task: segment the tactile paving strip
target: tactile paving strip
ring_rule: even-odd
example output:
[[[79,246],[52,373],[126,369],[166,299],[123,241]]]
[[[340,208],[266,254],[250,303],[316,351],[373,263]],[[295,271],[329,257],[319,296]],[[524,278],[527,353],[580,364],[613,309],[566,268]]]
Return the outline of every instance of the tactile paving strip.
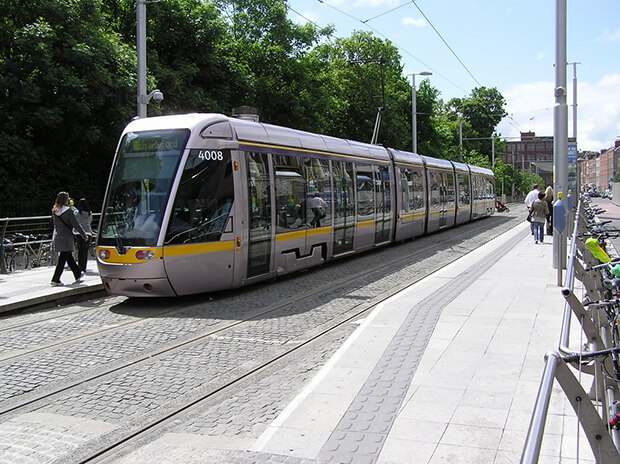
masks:
[[[523,234],[518,234],[507,243],[492,252],[428,297],[414,306],[384,352],[374,369],[343,417],[319,453],[318,458],[319,462],[330,462],[363,464],[376,462],[403,401],[425,349],[443,309],[491,267],[508,251],[523,239]]]

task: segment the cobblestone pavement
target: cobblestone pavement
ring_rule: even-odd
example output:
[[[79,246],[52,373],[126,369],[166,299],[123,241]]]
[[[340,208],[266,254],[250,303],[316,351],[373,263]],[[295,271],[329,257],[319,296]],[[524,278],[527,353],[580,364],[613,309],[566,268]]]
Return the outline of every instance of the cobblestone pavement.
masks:
[[[521,214],[497,216],[399,245],[387,247],[352,259],[343,260],[267,284],[213,295],[209,300],[204,295],[165,301],[123,302],[74,316],[66,315],[59,321],[16,329],[25,341],[17,342],[4,352],[17,351],[127,320],[136,319],[139,323],[0,364],[0,407],[30,392],[36,393],[141,356],[222,325],[260,312],[277,302],[289,302],[276,311],[217,335],[191,343],[182,348],[69,391],[33,412],[11,415],[0,426],[0,462],[72,462],[72,456],[80,456],[102,439],[113,439],[129,428],[149,421],[212,388],[296,343],[310,332],[315,332],[357,305],[443,265],[514,225],[514,221],[522,221]],[[214,462],[268,462],[258,453],[238,453],[234,444],[256,438],[354,327],[349,324],[329,340],[305,346],[295,358],[226,394],[183,419],[174,433],[211,437],[223,451],[208,451]],[[332,286],[345,276],[376,267],[378,263],[421,252],[414,262],[402,262],[347,284],[345,288]],[[424,248],[456,239],[462,239],[439,252],[423,253]],[[149,308],[159,309],[172,306],[178,309],[162,317],[148,317]],[[300,289],[320,291],[310,300],[300,300]],[[286,458],[280,462],[306,462]],[[1,336],[11,338],[11,330]]]

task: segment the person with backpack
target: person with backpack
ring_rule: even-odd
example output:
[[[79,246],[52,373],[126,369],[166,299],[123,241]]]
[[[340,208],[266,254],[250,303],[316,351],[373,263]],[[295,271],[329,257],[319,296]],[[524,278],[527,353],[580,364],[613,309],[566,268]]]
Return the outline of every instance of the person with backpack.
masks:
[[[63,284],[60,280],[62,274],[64,270],[65,264],[68,264],[74,275],[75,283],[80,282],[84,275],[81,271],[73,256],[74,242],[73,229],[77,230],[83,239],[88,241],[88,236],[78,221],[70,205],[71,198],[68,193],[63,191],[58,193],[55,203],[52,209],[52,217],[54,226],[53,243],[55,251],[58,253],[58,261],[51,282],[51,286],[62,286]]]

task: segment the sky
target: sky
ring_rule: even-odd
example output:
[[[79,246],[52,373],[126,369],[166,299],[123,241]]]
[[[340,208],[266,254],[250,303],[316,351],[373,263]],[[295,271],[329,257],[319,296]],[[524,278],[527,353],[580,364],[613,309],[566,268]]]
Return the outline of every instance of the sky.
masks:
[[[335,37],[350,37],[354,30],[371,31],[376,37],[389,40],[399,49],[405,74],[431,72],[430,82],[444,101],[457,97],[467,97],[475,87],[497,88],[505,98],[508,117],[504,118],[497,128],[498,133],[509,140],[517,140],[522,132],[532,131],[541,136],[553,136],[553,109],[555,105],[556,1],[551,0],[367,0],[288,0],[290,19],[301,24],[310,21],[319,26],[335,26]],[[567,0],[567,61],[580,63],[567,66],[568,137],[573,137],[573,74],[576,67],[577,85],[577,142],[579,150],[598,151],[612,147],[620,135],[620,0]],[[416,87],[425,76],[416,76]]]

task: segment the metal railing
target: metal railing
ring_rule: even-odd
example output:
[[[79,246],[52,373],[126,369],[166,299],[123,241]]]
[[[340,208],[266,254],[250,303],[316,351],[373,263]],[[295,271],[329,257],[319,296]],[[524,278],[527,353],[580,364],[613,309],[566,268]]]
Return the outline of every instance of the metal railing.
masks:
[[[52,242],[52,236],[54,228],[51,214],[48,216],[29,216],[31,217],[0,218],[0,274],[5,274],[10,271],[8,259],[16,249],[25,249],[27,245],[38,247]],[[101,213],[93,213],[93,233],[96,234],[96,230]],[[41,238],[31,239],[32,236]]]
[[[608,324],[603,323],[609,319],[602,307],[596,305],[587,309],[574,294],[575,279],[579,280],[592,301],[602,298],[600,279],[595,268],[599,262],[584,245],[579,236],[587,231],[582,202],[579,201],[568,261],[566,276],[562,293],[566,301],[558,349],[545,354],[545,366],[521,459],[522,464],[538,463],[554,381],[558,381],[577,416],[597,462],[603,464],[620,462],[620,437],[617,429],[608,427],[609,419],[615,415],[619,381],[608,377],[607,372],[614,372],[612,357],[620,348],[611,344]],[[572,318],[580,322],[582,332],[587,339],[586,350],[576,351],[569,347]],[[592,385],[588,393],[582,385],[583,376],[592,376]]]

